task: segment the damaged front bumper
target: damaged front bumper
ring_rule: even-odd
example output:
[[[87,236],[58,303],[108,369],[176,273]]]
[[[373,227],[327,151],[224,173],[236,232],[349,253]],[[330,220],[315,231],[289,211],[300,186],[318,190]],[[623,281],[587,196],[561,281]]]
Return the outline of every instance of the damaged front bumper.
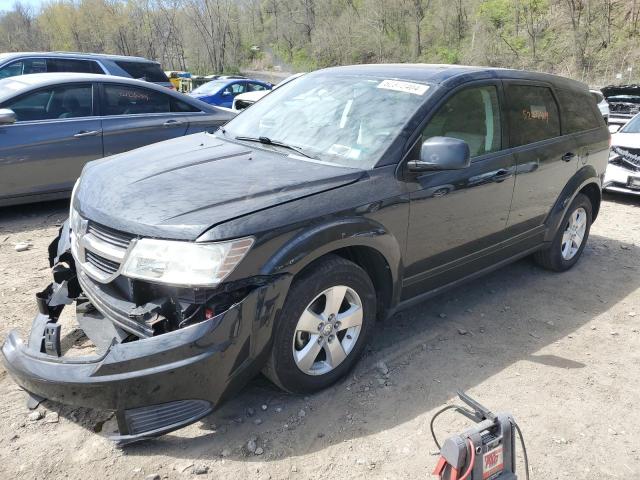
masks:
[[[54,270],[54,283],[37,296],[39,312],[34,319],[30,336],[25,344],[15,331],[9,334],[2,348],[4,364],[15,381],[35,398],[40,397],[66,404],[115,411],[120,433],[112,438],[120,443],[127,443],[164,434],[192,423],[205,416],[242,386],[259,371],[269,347],[273,322],[288,286],[288,277],[279,277],[254,288],[241,300],[215,316],[182,328],[148,337],[137,336],[119,327],[118,312],[122,306],[95,291],[86,296],[83,290],[82,272],[78,272],[79,284],[72,268],[55,265]],[[96,345],[96,353],[79,357],[61,355],[59,317],[64,307],[76,302],[76,318],[80,327]]]
[[[635,168],[631,166],[628,167],[620,162],[618,164],[614,163],[608,163],[603,182],[603,190],[613,192],[636,195],[640,195],[640,167]]]

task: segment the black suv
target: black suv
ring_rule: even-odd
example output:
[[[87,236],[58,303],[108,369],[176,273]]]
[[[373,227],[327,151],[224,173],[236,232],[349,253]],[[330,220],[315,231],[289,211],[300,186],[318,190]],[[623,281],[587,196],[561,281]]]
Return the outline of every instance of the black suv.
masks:
[[[164,142],[88,164],[73,192],[70,217],[50,250],[54,282],[37,296],[39,311],[26,345],[12,332],[3,346],[4,362],[13,377],[36,401],[40,398],[117,411],[121,443],[164,433],[204,417],[260,370],[284,390],[310,393],[334,383],[355,364],[374,328],[375,320],[531,253],[542,266],[555,271],[569,270],[579,259],[600,206],[602,177],[607,163],[610,134],[585,84],[546,74],[489,68],[417,65],[373,65],[334,68],[314,72],[276,90],[213,134],[202,133]],[[59,315],[64,306],[75,302],[79,325],[96,346],[93,356],[67,356],[61,353]]]

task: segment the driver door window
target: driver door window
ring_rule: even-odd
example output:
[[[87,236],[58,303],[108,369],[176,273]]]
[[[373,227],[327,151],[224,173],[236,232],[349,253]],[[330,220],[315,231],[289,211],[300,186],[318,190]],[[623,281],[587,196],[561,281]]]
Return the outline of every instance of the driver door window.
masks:
[[[471,158],[500,150],[502,141],[500,115],[500,110],[496,86],[484,86],[467,88],[455,94],[443,104],[423,131],[423,140],[438,136],[457,138],[466,142],[469,146]]]
[[[13,101],[8,102],[2,107],[11,109],[16,113],[17,122],[47,120],[87,117],[92,115],[92,85],[69,85],[40,90],[23,96]]]

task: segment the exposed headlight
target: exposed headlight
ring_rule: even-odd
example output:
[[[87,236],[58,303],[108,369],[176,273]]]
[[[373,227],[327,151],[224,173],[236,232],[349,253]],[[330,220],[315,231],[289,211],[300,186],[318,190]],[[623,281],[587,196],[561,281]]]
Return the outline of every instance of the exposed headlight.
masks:
[[[174,285],[187,286],[205,286],[210,287],[218,285],[234,270],[250,249],[254,240],[249,237],[226,242],[212,243],[201,243],[147,239],[137,240],[128,255],[121,274],[129,277]]]
[[[80,226],[81,218],[77,211],[72,206],[70,210],[69,221],[69,226],[71,230],[72,231],[76,233],[80,232]]]
[[[72,231],[79,232],[80,230],[80,217],[78,213],[74,207],[74,199],[78,185],[80,181],[79,178],[75,183],[72,191],[70,204],[69,221],[69,226]]]

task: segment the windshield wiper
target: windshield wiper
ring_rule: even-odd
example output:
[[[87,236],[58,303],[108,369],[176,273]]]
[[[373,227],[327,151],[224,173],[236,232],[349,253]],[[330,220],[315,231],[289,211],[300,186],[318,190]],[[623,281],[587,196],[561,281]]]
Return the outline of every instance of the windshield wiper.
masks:
[[[280,147],[291,150],[295,152],[308,158],[314,159],[316,158],[307,153],[300,147],[290,145],[280,141],[270,139],[270,138],[265,136],[255,137],[242,136],[238,136],[234,139],[242,141],[256,142],[261,143],[267,145],[271,145]]]

